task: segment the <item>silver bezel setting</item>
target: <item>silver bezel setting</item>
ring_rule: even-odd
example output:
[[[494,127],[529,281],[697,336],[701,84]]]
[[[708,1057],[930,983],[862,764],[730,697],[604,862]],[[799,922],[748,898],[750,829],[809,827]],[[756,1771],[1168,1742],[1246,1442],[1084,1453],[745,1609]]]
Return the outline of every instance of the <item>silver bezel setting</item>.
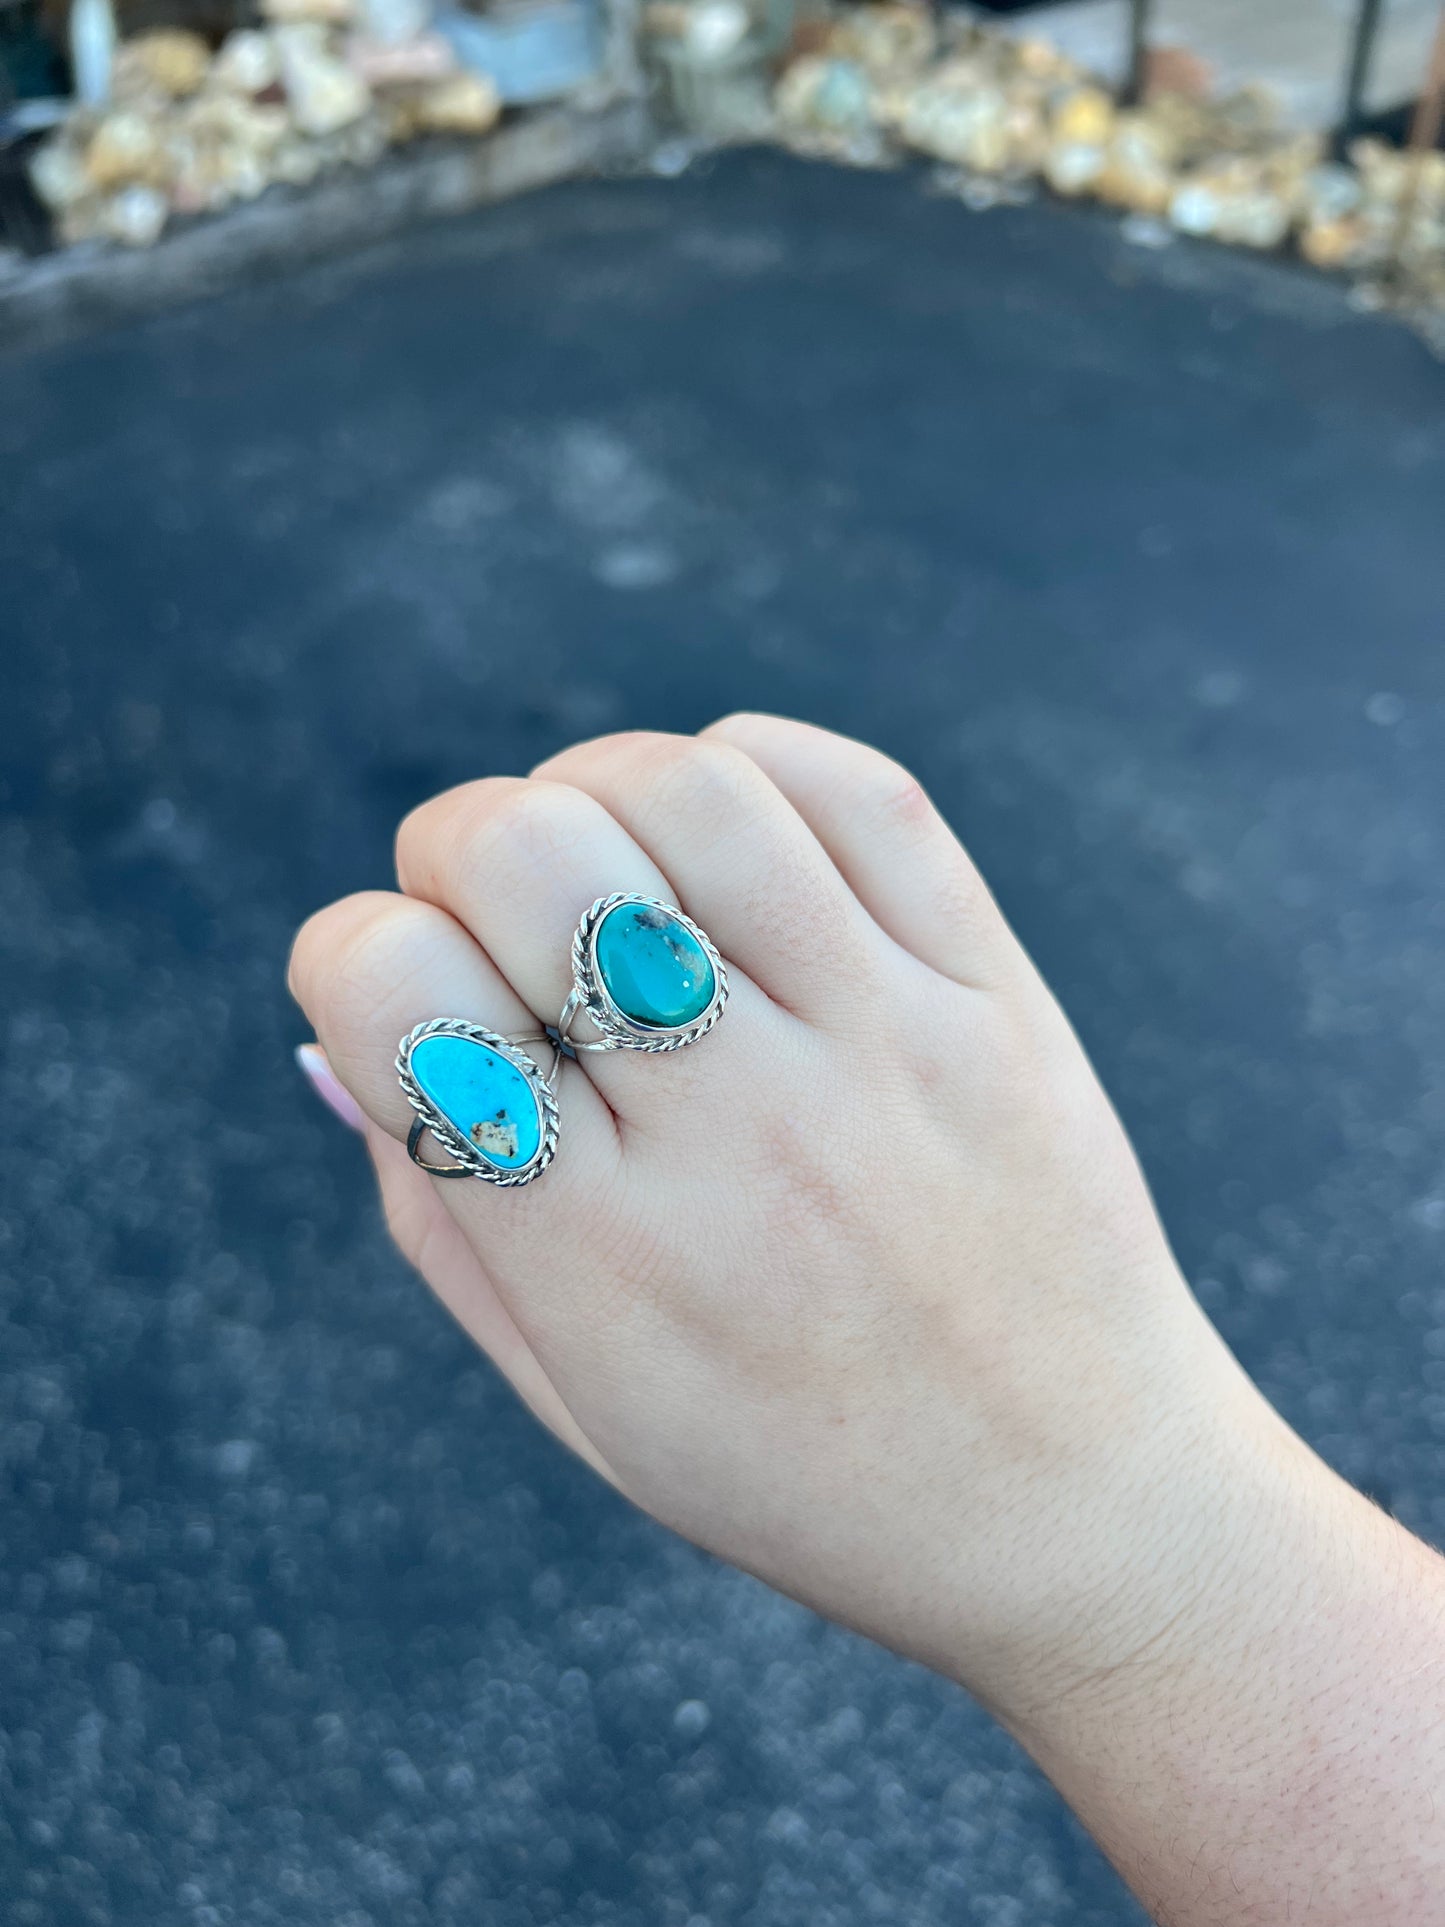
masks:
[[[573,939],[572,960],[575,1008],[586,1014],[600,1035],[592,1044],[573,1041],[576,1048],[600,1050],[630,1049],[651,1052],[670,1052],[690,1045],[711,1030],[722,1016],[728,997],[727,973],[719,953],[704,931],[673,904],[640,893],[620,892],[596,900],[580,921]],[[712,968],[715,988],[711,1002],[696,1020],[684,1027],[668,1029],[643,1025],[619,1010],[607,991],[596,964],[595,947],[598,926],[611,911],[628,903],[658,910],[680,923],[701,946]]]
[[[407,1101],[440,1147],[456,1160],[456,1170],[430,1169],[437,1176],[468,1176],[505,1188],[525,1185],[541,1174],[556,1154],[559,1123],[558,1107],[552,1084],[532,1057],[516,1043],[481,1025],[459,1019],[436,1019],[418,1025],[400,1041],[395,1067]],[[414,1047],[426,1038],[443,1033],[484,1044],[522,1072],[537,1099],[541,1129],[538,1153],[525,1165],[509,1169],[492,1164],[425,1095],[412,1072],[410,1060]]]

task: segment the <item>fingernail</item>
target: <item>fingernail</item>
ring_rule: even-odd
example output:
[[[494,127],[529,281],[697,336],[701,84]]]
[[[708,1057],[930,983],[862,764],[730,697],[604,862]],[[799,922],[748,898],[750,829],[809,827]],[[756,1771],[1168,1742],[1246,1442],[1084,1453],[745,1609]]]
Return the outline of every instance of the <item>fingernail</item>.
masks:
[[[365,1117],[357,1102],[337,1079],[319,1045],[307,1042],[295,1050],[295,1061],[316,1094],[341,1122],[355,1131],[364,1131]]]

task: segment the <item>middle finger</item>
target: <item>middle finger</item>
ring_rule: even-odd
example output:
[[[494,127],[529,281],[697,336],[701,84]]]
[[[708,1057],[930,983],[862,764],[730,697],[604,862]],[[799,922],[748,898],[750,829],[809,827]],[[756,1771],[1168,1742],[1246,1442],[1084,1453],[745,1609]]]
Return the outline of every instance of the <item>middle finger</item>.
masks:
[[[470,930],[522,1000],[543,1024],[555,1023],[572,988],[571,944],[579,920],[596,898],[625,891],[679,904],[671,882],[602,804],[570,785],[529,778],[487,778],[458,787],[426,802],[402,823],[397,840],[397,873],[403,891],[446,909]],[[580,1053],[578,1062],[618,1113],[632,1122],[665,1120],[675,1100],[691,1101],[701,1089],[717,1088],[737,1050],[737,1034],[777,1016],[767,998],[727,959],[730,1002],[725,1023],[695,1046],[660,1059],[629,1050]]]

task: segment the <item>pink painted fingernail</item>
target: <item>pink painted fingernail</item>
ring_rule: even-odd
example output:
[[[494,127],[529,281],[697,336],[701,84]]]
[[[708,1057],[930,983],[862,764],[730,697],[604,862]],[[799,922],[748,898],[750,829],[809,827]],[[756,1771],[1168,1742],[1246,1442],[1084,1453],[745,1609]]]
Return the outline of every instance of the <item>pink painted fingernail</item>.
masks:
[[[316,1043],[305,1043],[295,1050],[296,1063],[321,1101],[348,1127],[359,1132],[365,1129],[365,1116],[356,1101],[335,1076],[324,1053]]]

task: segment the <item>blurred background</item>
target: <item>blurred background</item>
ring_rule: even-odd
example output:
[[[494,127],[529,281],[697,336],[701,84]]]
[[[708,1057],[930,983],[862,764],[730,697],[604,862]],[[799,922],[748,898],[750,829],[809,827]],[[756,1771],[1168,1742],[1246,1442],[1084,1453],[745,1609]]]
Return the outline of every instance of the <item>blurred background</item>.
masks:
[[[282,969],[296,921],[336,893],[388,882],[395,820],[432,791],[617,726],[691,729],[741,704],[799,714],[879,742],[930,784],[1074,1019],[1137,1142],[1188,1275],[1244,1364],[1324,1456],[1416,1531],[1445,1540],[1445,369],[1437,356],[1444,207],[1434,6],[1056,5],[987,18],[890,6],[815,13],[723,1],[359,11],[338,1],[5,5],[5,240],[0,266],[0,945],[5,984],[0,1235],[0,1884],[7,1927],[859,1927],[1129,1927],[1143,1918],[1037,1773],[957,1692],[720,1568],[630,1512],[544,1438],[386,1245],[361,1152],[300,1087]]]

